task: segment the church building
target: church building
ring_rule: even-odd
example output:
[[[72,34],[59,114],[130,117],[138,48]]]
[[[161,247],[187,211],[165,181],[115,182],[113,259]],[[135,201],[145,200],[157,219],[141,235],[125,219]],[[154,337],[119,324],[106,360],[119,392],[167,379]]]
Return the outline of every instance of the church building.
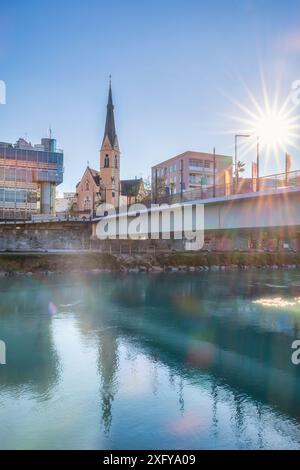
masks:
[[[105,202],[116,207],[141,201],[144,196],[144,187],[142,178],[120,181],[120,150],[115,126],[114,109],[112,95],[111,82],[109,88],[106,118],[104,134],[100,151],[100,161],[99,170],[91,169],[88,164],[81,180],[76,186],[76,211],[80,217],[85,218],[94,217],[98,206]]]

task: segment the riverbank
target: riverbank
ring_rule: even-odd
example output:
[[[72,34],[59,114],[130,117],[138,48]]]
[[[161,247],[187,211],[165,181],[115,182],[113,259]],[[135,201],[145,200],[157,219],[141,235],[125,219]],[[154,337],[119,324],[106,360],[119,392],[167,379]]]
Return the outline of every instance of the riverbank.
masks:
[[[0,276],[7,276],[38,273],[49,274],[53,272],[94,272],[109,271],[119,272],[158,272],[169,271],[174,272],[181,271],[238,270],[242,270],[254,268],[259,269],[277,269],[288,268],[293,269],[300,268],[300,252],[280,252],[276,253],[256,252],[225,252],[221,253],[213,252],[206,252],[190,253],[185,252],[150,254],[114,254],[94,252],[29,253],[8,253],[0,253]]]

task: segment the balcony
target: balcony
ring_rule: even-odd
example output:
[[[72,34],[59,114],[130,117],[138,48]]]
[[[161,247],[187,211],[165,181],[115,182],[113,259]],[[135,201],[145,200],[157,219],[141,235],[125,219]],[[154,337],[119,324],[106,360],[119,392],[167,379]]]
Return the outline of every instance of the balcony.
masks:
[[[205,168],[207,167],[199,166],[189,165],[189,170],[195,172],[206,173],[204,172],[211,173],[213,172],[213,167]],[[217,168],[216,171],[217,173]]]

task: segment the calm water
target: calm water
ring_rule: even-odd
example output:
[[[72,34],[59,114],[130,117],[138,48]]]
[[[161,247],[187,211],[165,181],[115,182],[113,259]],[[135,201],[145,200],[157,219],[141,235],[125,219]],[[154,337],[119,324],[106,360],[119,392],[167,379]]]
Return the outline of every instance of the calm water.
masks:
[[[7,365],[0,367],[0,449],[44,449],[209,448],[300,448],[300,367],[291,363],[291,342],[300,336],[300,272],[283,272],[170,274],[92,275],[84,277],[61,277],[2,279],[0,286],[0,338],[7,343]]]

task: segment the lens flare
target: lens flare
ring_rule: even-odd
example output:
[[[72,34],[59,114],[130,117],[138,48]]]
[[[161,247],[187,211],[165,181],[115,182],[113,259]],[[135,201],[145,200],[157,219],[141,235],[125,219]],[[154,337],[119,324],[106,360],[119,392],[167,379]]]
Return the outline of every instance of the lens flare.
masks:
[[[300,114],[299,107],[293,103],[289,94],[285,99],[281,99],[278,90],[271,99],[264,80],[262,78],[262,83],[263,93],[259,101],[244,83],[250,104],[246,105],[234,99],[230,100],[240,109],[240,115],[230,116],[235,122],[235,126],[231,133],[246,135],[253,138],[245,139],[240,143],[241,156],[243,157],[250,153],[256,148],[258,140],[260,145],[260,149],[264,151],[264,155],[272,160],[282,161],[282,156],[293,148],[299,149],[300,135]]]
[[[273,110],[263,115],[258,118],[254,128],[253,133],[259,137],[262,145],[266,145],[268,147],[276,147],[278,146],[283,149],[286,149],[291,140],[292,136],[292,132],[293,126],[289,119],[276,110]]]

